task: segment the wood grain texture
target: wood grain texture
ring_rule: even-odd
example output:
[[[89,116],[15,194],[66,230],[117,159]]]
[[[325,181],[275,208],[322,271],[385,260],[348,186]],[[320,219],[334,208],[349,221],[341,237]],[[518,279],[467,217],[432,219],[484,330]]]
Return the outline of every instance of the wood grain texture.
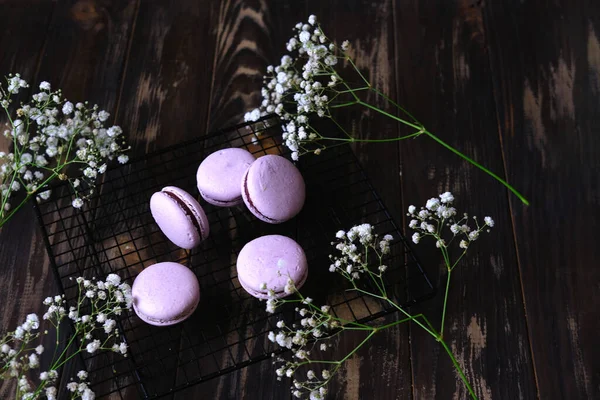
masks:
[[[350,40],[357,64],[375,85],[405,106],[434,133],[509,180],[533,202],[526,208],[492,179],[424,137],[394,145],[364,145],[353,148],[394,218],[402,225],[407,204],[419,205],[444,190],[454,191],[460,210],[494,217],[497,227],[478,241],[461,267],[454,273],[445,335],[481,399],[600,399],[600,355],[595,336],[598,329],[599,251],[593,239],[600,189],[600,6],[593,0],[542,2],[454,0],[431,2],[383,0],[318,1],[232,0],[222,1],[110,0],[0,1],[0,73],[20,71],[33,83],[47,79],[73,100],[88,99],[108,109],[123,128],[137,156],[241,121],[243,113],[259,104],[262,76],[268,64],[278,64],[293,25],[315,12],[331,38]],[[467,394],[441,347],[417,327],[402,326],[379,334],[347,363],[331,387],[328,399],[464,399]],[[58,291],[32,212],[27,206],[0,233],[0,305],[0,326],[10,328],[31,312],[41,312],[41,299]],[[277,382],[270,362],[263,362],[177,393],[173,398],[258,399],[290,398],[288,381]],[[379,139],[405,133],[402,127],[357,108],[340,115],[363,138]],[[444,275],[440,257],[429,242],[417,246],[419,256],[439,285]],[[361,340],[361,335],[346,335],[335,345],[335,355],[342,356]],[[415,308],[440,321],[441,297]],[[134,389],[109,398],[139,399]],[[0,387],[0,398],[10,398],[11,386]],[[9,147],[0,138],[0,151]]]
[[[351,37],[357,44],[354,56],[359,67],[372,75],[372,79],[385,90],[394,90],[395,83],[390,62],[393,46],[393,28],[389,2],[379,5],[360,1],[349,4],[342,2],[324,5],[317,2],[299,3],[269,2],[223,2],[218,13],[217,42],[213,80],[217,89],[213,91],[211,101],[210,126],[218,127],[224,122],[239,122],[243,113],[258,105],[262,76],[268,64],[277,65],[285,50],[285,44],[291,35],[291,27],[316,12],[323,26],[332,28],[326,32],[332,37]],[[410,369],[408,346],[407,327],[403,326],[381,333],[347,364],[329,389],[334,397],[349,399],[368,398],[372,393],[372,388],[376,386],[381,397],[410,398]],[[224,399],[224,388],[229,388],[230,399],[234,392],[238,398],[289,398],[289,381],[278,382],[274,380],[271,363],[265,362],[223,378],[215,386],[214,395],[209,390],[209,384],[182,393],[181,398],[195,397],[190,393]],[[361,146],[358,151],[365,166],[376,178],[375,183],[392,202],[398,202],[400,190],[398,175],[398,164],[386,162],[398,158],[398,146],[367,150],[367,146]],[[352,110],[341,115],[339,120],[349,122],[350,116],[359,117],[357,125],[348,124],[347,128],[366,133],[365,137],[378,138],[395,134],[397,126],[387,121],[369,119],[368,113],[361,110]],[[359,335],[347,334],[337,344],[335,353],[341,357],[355,347],[362,339]],[[352,27],[361,22],[377,27],[374,31],[357,35]],[[393,180],[386,179],[390,175],[377,175],[383,159]],[[262,382],[265,375],[270,385],[257,385],[249,382]],[[390,366],[396,372],[389,374]],[[355,73],[350,79],[358,79]]]
[[[597,2],[580,1],[575,3],[563,1],[543,6],[540,2],[530,1],[517,6],[506,2],[490,3],[485,12],[490,39],[490,53],[499,126],[502,136],[509,179],[530,193],[532,207],[523,207],[511,198],[511,208],[518,252],[518,257],[540,398],[592,399],[600,397],[600,348],[596,343],[596,333],[600,327],[598,316],[600,272],[598,268],[600,256],[594,235],[599,205],[600,171],[599,150],[600,94],[598,85],[600,76],[600,8]],[[534,17],[545,32],[532,29],[530,22]]]
[[[124,130],[129,133],[129,141],[133,149],[132,154],[140,154],[198,136],[206,133],[214,49],[214,35],[211,30],[211,18],[214,14],[215,3],[207,1],[185,1],[171,2],[141,2],[131,45],[131,53],[128,61],[122,97],[117,120]]]
[[[238,1],[222,1],[214,11],[214,16],[211,20],[210,31],[215,33],[214,41],[215,47],[212,63],[209,97],[206,98],[210,107],[206,121],[207,130],[213,130],[242,121],[244,113],[259,103],[262,77],[268,63],[272,63],[271,47],[283,46],[280,39],[273,43],[274,34],[269,23],[271,16],[270,6],[263,1],[244,2]],[[273,366],[269,360],[231,373],[222,377],[191,388],[176,395],[176,399],[200,398],[239,399],[268,398],[286,399],[290,397],[289,382],[277,382],[276,376],[272,374]],[[252,315],[248,318],[256,318]]]
[[[510,239],[510,218],[506,193],[500,184],[427,138],[421,137],[402,148],[404,201],[409,204],[423,205],[427,199],[445,191],[451,191],[457,198],[456,209],[481,217],[491,215],[496,221],[497,228],[474,244],[467,257],[453,274],[446,318],[445,337],[480,399],[535,399],[536,393],[514,246]],[[449,143],[502,175],[503,164],[495,117],[495,107],[480,4],[466,1],[442,2],[435,7],[416,2],[396,8],[397,28],[398,73],[400,91],[399,102],[407,107],[430,130]],[[452,363],[438,343],[414,324],[411,335],[415,398],[468,398],[468,392],[453,369]],[[443,289],[446,275],[441,255],[435,249],[434,243],[423,241],[415,248],[438,284]],[[417,308],[439,326],[444,293],[441,288],[435,301]]]
[[[8,8],[6,13],[1,13],[11,30],[1,38],[3,42],[10,38],[19,46],[13,50],[9,45],[6,55],[12,55],[14,59],[6,58],[7,64],[1,66],[2,75],[17,67],[30,83],[33,92],[39,81],[46,80],[52,83],[54,88],[61,87],[65,96],[73,100],[88,100],[99,103],[112,114],[118,98],[120,83],[129,37],[129,29],[133,22],[136,2],[80,0],[82,1],[39,2],[34,5],[26,3],[10,3],[0,5]],[[0,231],[0,242],[14,241],[14,246],[1,246],[1,266],[6,269],[1,291],[4,305],[3,326],[12,327],[30,313],[43,314],[42,300],[47,296],[57,294],[59,290],[53,275],[35,215],[31,206],[27,206]],[[76,370],[76,363],[72,363],[64,370],[60,387],[64,387]],[[46,348],[54,348],[54,338],[50,334],[43,342]],[[19,47],[29,47],[30,53],[22,54]],[[8,398],[10,393],[4,390],[1,397]],[[26,15],[31,13],[32,7],[35,11],[30,20]],[[42,358],[42,364],[49,361]]]
[[[27,206],[0,230],[0,274],[2,278],[0,285],[0,304],[3,305],[0,312],[0,335],[23,322],[28,314],[40,310],[45,293],[56,291],[57,286],[52,278],[42,239],[37,233],[37,223],[31,208]],[[0,69],[0,77],[12,73],[21,73],[24,78],[28,80],[35,74],[45,41],[44,39],[53,13],[54,4],[38,4],[34,11],[29,11],[24,7],[14,2],[0,3]],[[14,382],[3,382],[0,386],[0,398],[11,398],[15,390]],[[2,135],[0,139],[0,151],[10,151],[11,143]],[[7,120],[3,110],[0,119],[3,131]]]

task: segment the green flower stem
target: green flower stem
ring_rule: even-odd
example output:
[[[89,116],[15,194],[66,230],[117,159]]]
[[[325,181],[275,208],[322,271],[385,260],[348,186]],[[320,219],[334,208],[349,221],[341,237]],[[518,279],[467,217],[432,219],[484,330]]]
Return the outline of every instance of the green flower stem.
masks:
[[[449,289],[451,275],[451,271],[448,267],[447,279],[446,282],[446,286],[445,290],[443,308],[441,321],[440,328],[440,339],[443,339],[444,325],[447,306],[447,301],[448,297]]]
[[[349,62],[361,78],[366,85],[370,87],[371,85],[370,83],[364,76],[360,71],[353,61],[349,56],[346,56],[345,59],[349,61]]]
[[[369,334],[355,349],[350,352],[342,359],[338,361],[338,365],[344,362],[360,349],[376,332],[377,334],[377,329],[374,329],[373,331],[369,333]]]
[[[401,322],[406,322],[411,320],[422,328],[439,342],[440,342],[450,357],[455,367],[473,399],[478,400],[460,365],[443,339],[442,333],[437,333],[427,318],[422,313],[414,316],[411,315],[401,307],[391,300],[386,298],[385,300],[408,317],[408,318],[379,328],[377,329],[382,329],[385,327],[389,327]],[[417,319],[419,317],[425,321],[429,327],[429,329]],[[362,291],[363,293],[371,295],[375,297],[384,298],[380,296],[374,295],[371,293]],[[445,300],[443,314],[445,314],[446,308],[446,302]],[[447,296],[447,290],[446,292],[446,298]]]
[[[355,97],[356,101],[345,103],[338,105],[330,106],[330,108],[339,108],[351,105],[358,104],[370,109],[395,120],[405,125],[417,129],[421,135],[421,133],[425,134],[449,150],[478,168],[494,178],[503,185],[521,200],[525,205],[529,205],[529,201],[525,197],[506,181],[490,170],[451,146],[424,128],[422,124],[418,123],[412,123],[361,100],[357,96],[354,92],[350,93]],[[401,107],[380,91],[373,89],[375,93],[376,93],[398,108],[414,120],[416,119],[402,107]],[[361,77],[368,84],[360,72],[349,59]],[[388,140],[379,140],[382,141],[391,141],[404,139],[405,137]],[[364,140],[370,142],[378,142],[375,140]]]
[[[352,140],[352,135],[349,134],[335,119],[330,116],[329,117],[338,127],[348,138],[349,139],[341,139],[344,140]],[[314,130],[312,127],[310,128]]]
[[[506,181],[485,167],[462,153],[446,143],[431,133],[425,130],[424,133],[440,144],[444,147],[451,151],[475,166],[488,174],[494,178],[502,184],[521,200],[525,205],[530,205],[529,201],[519,192]]]
[[[475,393],[461,367],[450,349],[444,341],[441,338],[439,341],[451,359],[462,380],[470,394],[472,398],[476,400],[478,399]]]
[[[501,183],[521,200],[524,204],[529,205],[528,200],[506,181],[491,171],[467,156],[457,150],[440,139],[436,136],[424,129],[423,125],[418,122],[408,111],[392,100],[382,92],[372,87],[370,83],[363,75],[349,56],[345,57],[368,87],[371,87],[374,92],[399,109],[412,119],[417,125],[404,120],[358,99],[355,93],[352,93],[358,103],[364,106],[398,121],[406,125],[422,131],[434,140],[451,151],[488,174]]]
[[[404,124],[408,126],[423,132],[423,133],[427,133],[426,132],[423,127],[423,126],[412,123],[394,115],[382,110],[377,107],[365,102],[361,101],[357,103],[365,107],[373,110],[386,116]]]
[[[21,208],[22,208],[31,197],[33,193],[29,194],[24,198],[19,205],[12,209],[10,213],[6,216],[2,216],[0,219],[0,228]],[[54,170],[53,174],[48,177],[43,183],[39,185],[39,188],[42,188],[59,174]],[[4,197],[2,203],[2,210],[4,210],[4,206],[7,201],[9,197],[7,192],[7,196]]]
[[[409,313],[395,303],[390,299],[386,297],[377,295],[373,293],[365,291],[360,289],[355,286],[353,290],[355,290],[362,293],[382,300],[386,301],[396,308],[404,314],[409,318],[410,318],[418,325],[426,331],[431,335],[435,337],[439,336],[435,332],[431,330],[418,320],[413,318]]]
[[[374,328],[375,329],[379,330],[383,330],[405,322],[412,321],[416,320],[418,318],[422,318],[426,320],[426,317],[422,314],[418,314],[413,316],[400,320],[394,322],[380,327]]]
[[[337,104],[331,105],[328,107],[332,109],[341,108],[358,104],[359,102],[358,100],[355,100],[353,101]]]
[[[415,133],[400,137],[395,138],[383,139],[359,139],[351,137],[352,138],[338,138],[321,136],[322,139],[334,141],[341,141],[349,143],[382,143],[393,142],[419,136],[423,133],[419,131]]]
[[[68,343],[65,346],[65,347],[56,361],[53,360],[53,367],[57,368],[55,366],[55,365],[60,362],[63,357],[68,351],[70,347],[73,343],[79,333],[78,329],[72,336]]]
[[[371,87],[371,90],[376,94],[384,98],[387,102],[391,104],[400,110],[409,117],[416,123],[419,124],[418,120],[408,111],[397,103],[391,99],[382,92],[375,88],[376,87]]]
[[[451,271],[455,268],[466,253],[466,248],[456,261],[450,268],[450,272]]]
[[[345,90],[341,91],[337,91],[337,94],[342,94],[355,92],[367,90],[373,89],[369,86],[364,86],[366,87],[362,87],[354,89]]]

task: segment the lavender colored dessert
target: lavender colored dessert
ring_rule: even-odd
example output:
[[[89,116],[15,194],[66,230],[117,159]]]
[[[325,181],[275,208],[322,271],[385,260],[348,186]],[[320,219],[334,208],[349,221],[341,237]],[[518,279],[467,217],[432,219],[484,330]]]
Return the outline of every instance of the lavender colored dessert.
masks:
[[[298,290],[306,281],[308,274],[308,268],[305,253],[299,244],[292,239],[282,235],[266,235],[253,240],[246,244],[239,253],[236,265],[239,283],[249,294],[256,298],[265,299],[269,297],[268,290],[273,290],[275,299],[288,296],[285,289],[288,279],[292,280]]]
[[[260,220],[273,224],[282,223],[296,216],[302,209],[305,199],[305,184],[300,172],[290,161],[283,157],[275,155],[266,155],[256,160],[247,171],[242,182],[242,197],[249,210]]]
[[[227,207],[236,205],[242,203],[241,182],[244,175],[249,167],[255,160],[254,156],[246,150],[238,148],[229,148],[214,152],[204,159],[198,168],[196,177],[198,189],[202,197],[209,203],[218,206]]]
[[[162,262],[150,266],[145,269],[136,277],[132,286],[133,307],[136,314],[146,323],[157,326],[166,326],[178,323],[188,318],[196,310],[200,297],[200,288],[195,274],[187,267],[177,263],[169,262]]]
[[[209,225],[208,220],[204,211],[198,202],[189,194],[183,190],[173,186],[169,186],[153,194],[150,200],[150,208],[152,216],[161,230],[169,240],[178,246],[185,249],[193,249],[209,236]]]

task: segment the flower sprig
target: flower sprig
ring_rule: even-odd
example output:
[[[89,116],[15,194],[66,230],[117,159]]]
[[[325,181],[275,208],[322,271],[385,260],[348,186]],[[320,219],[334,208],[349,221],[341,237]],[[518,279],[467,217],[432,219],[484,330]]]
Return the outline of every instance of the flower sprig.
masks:
[[[408,111],[372,85],[356,65],[350,54],[350,43],[346,40],[339,45],[328,38],[317,21],[316,16],[310,15],[306,24],[301,22],[295,25],[294,34],[285,45],[289,53],[284,55],[277,66],[268,66],[261,91],[262,99],[261,106],[245,114],[245,121],[257,121],[261,116],[276,113],[283,122],[283,137],[285,144],[291,151],[291,157],[295,160],[305,154],[312,153],[317,155],[328,148],[346,143],[359,142],[390,142],[414,138],[424,135],[493,177],[511,191],[525,204],[529,204],[526,198],[503,179],[485,167],[442,140],[431,132]],[[360,107],[377,113],[398,122],[408,129],[409,133],[397,137],[381,139],[363,139],[354,136],[336,119],[335,111],[348,107]],[[314,116],[332,121],[345,136],[339,137],[332,137],[320,131],[312,122]],[[365,93],[370,93],[383,100],[395,110],[390,113],[365,99]],[[342,65],[350,66],[352,77],[348,75]]]
[[[32,95],[29,102],[21,103],[14,115],[11,111],[14,98],[30,85],[17,74],[6,77],[6,86],[0,85],[0,104],[9,119],[3,135],[12,141],[12,153],[0,152],[0,228],[31,197],[35,195],[38,200],[46,200],[50,197],[49,183],[56,179],[69,182],[75,194],[75,198],[72,203],[73,207],[80,208],[88,197],[94,193],[96,178],[107,170],[107,161],[115,158],[121,163],[127,163],[128,157],[125,153],[128,148],[124,141],[122,129],[118,126],[105,126],[111,114],[99,109],[98,105],[90,106],[86,103],[73,103],[63,98],[61,90],[52,90],[49,82],[42,82],[39,86],[39,92]],[[12,204],[11,199],[20,192],[24,192],[16,206]],[[71,166],[78,166],[78,173],[71,172]]]
[[[459,214],[453,206],[454,196],[449,191],[429,200],[420,210],[411,205],[407,211],[411,219],[409,226],[416,231],[413,240],[416,244],[430,236],[442,253],[447,272],[447,281],[445,291],[442,316],[439,328],[435,328],[425,315],[411,313],[400,306],[395,298],[388,294],[385,275],[388,269],[385,256],[389,253],[393,238],[390,234],[379,238],[370,224],[362,224],[345,231],[341,230],[336,233],[336,240],[330,243],[336,251],[330,257],[331,262],[329,270],[342,276],[351,286],[348,290],[358,292],[365,296],[378,300],[400,312],[402,317],[393,322],[380,326],[373,326],[337,317],[330,306],[317,306],[311,298],[303,296],[295,287],[293,281],[288,281],[286,293],[296,293],[293,299],[277,299],[273,297],[267,300],[267,311],[272,313],[286,303],[297,303],[295,310],[298,314],[299,323],[289,326],[283,321],[277,321],[277,331],[269,332],[268,339],[293,353],[291,359],[277,358],[274,363],[279,365],[275,372],[279,381],[284,377],[292,378],[291,392],[296,398],[324,399],[327,392],[327,386],[343,364],[377,333],[402,323],[412,322],[424,330],[444,348],[473,399],[477,397],[463,370],[444,338],[444,326],[451,273],[463,258],[473,242],[477,240],[482,232],[490,230],[494,225],[492,217],[485,217],[483,224],[465,214]],[[367,335],[355,348],[339,359],[318,355],[318,351],[325,352],[331,348],[330,339],[347,331],[362,331]],[[453,260],[451,246],[456,246],[461,254]]]
[[[125,311],[131,309],[132,301],[131,289],[129,285],[121,282],[119,275],[109,274],[105,281],[76,278],[79,294],[75,305],[68,306],[63,294],[46,298],[42,303],[48,308],[41,319],[55,329],[56,345],[48,370],[39,372],[34,384],[31,371],[40,367],[40,356],[46,351],[42,344],[35,345],[42,335],[48,334],[48,330],[40,331],[40,318],[35,314],[29,314],[25,322],[12,331],[5,334],[0,340],[0,380],[17,379],[15,400],[30,400],[44,398],[51,400],[56,399],[58,391],[56,387],[61,367],[74,357],[83,352],[92,354],[102,350],[110,351],[127,356],[127,344],[121,341],[116,319]],[[87,371],[80,371],[77,375],[77,381],[72,381],[65,386],[73,399],[93,400],[95,396],[89,385]],[[73,334],[67,338],[63,351],[59,350],[60,331],[67,319],[74,325]]]

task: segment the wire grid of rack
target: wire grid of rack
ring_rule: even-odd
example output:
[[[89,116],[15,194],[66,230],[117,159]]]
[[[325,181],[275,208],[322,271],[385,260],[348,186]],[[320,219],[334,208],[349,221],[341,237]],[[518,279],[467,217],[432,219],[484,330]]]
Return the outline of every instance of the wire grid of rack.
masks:
[[[280,225],[269,225],[258,220],[244,207],[219,208],[201,201],[210,222],[210,237],[196,249],[189,251],[181,249],[169,242],[154,222],[149,211],[149,197],[166,185],[177,186],[196,194],[195,175],[197,167],[206,156],[220,148],[243,147],[258,157],[267,154],[287,154],[281,143],[281,128],[276,118],[268,118],[256,123],[240,125],[169,148],[108,171],[97,188],[98,194],[81,211],[71,208],[72,194],[66,185],[55,188],[52,201],[39,204],[36,208],[54,271],[67,300],[71,303],[77,295],[75,276],[102,277],[115,272],[131,285],[139,271],[157,262],[173,261],[188,265],[198,277],[201,288],[201,302],[196,312],[185,322],[169,327],[156,327],[145,324],[132,311],[119,320],[120,331],[130,348],[127,359],[113,353],[87,354],[83,360],[97,396],[111,395],[123,398],[125,392],[135,391],[140,398],[155,398],[164,396],[266,359],[281,351],[265,337],[279,320],[294,321],[293,308],[286,308],[273,315],[264,312],[265,303],[251,297],[241,287],[236,276],[236,256],[246,242],[266,234],[282,234],[294,238],[305,250],[309,264],[309,277],[301,292],[314,298],[317,304],[330,304],[335,315],[351,320],[369,321],[393,311],[388,305],[345,290],[342,277],[328,272],[331,242],[336,232],[364,222],[372,223],[380,235],[391,234],[395,237],[387,262],[388,293],[405,307],[433,296],[434,288],[372,186],[349,145],[324,151],[320,156],[304,156],[298,164],[307,185],[307,200],[301,213],[294,219]]]

